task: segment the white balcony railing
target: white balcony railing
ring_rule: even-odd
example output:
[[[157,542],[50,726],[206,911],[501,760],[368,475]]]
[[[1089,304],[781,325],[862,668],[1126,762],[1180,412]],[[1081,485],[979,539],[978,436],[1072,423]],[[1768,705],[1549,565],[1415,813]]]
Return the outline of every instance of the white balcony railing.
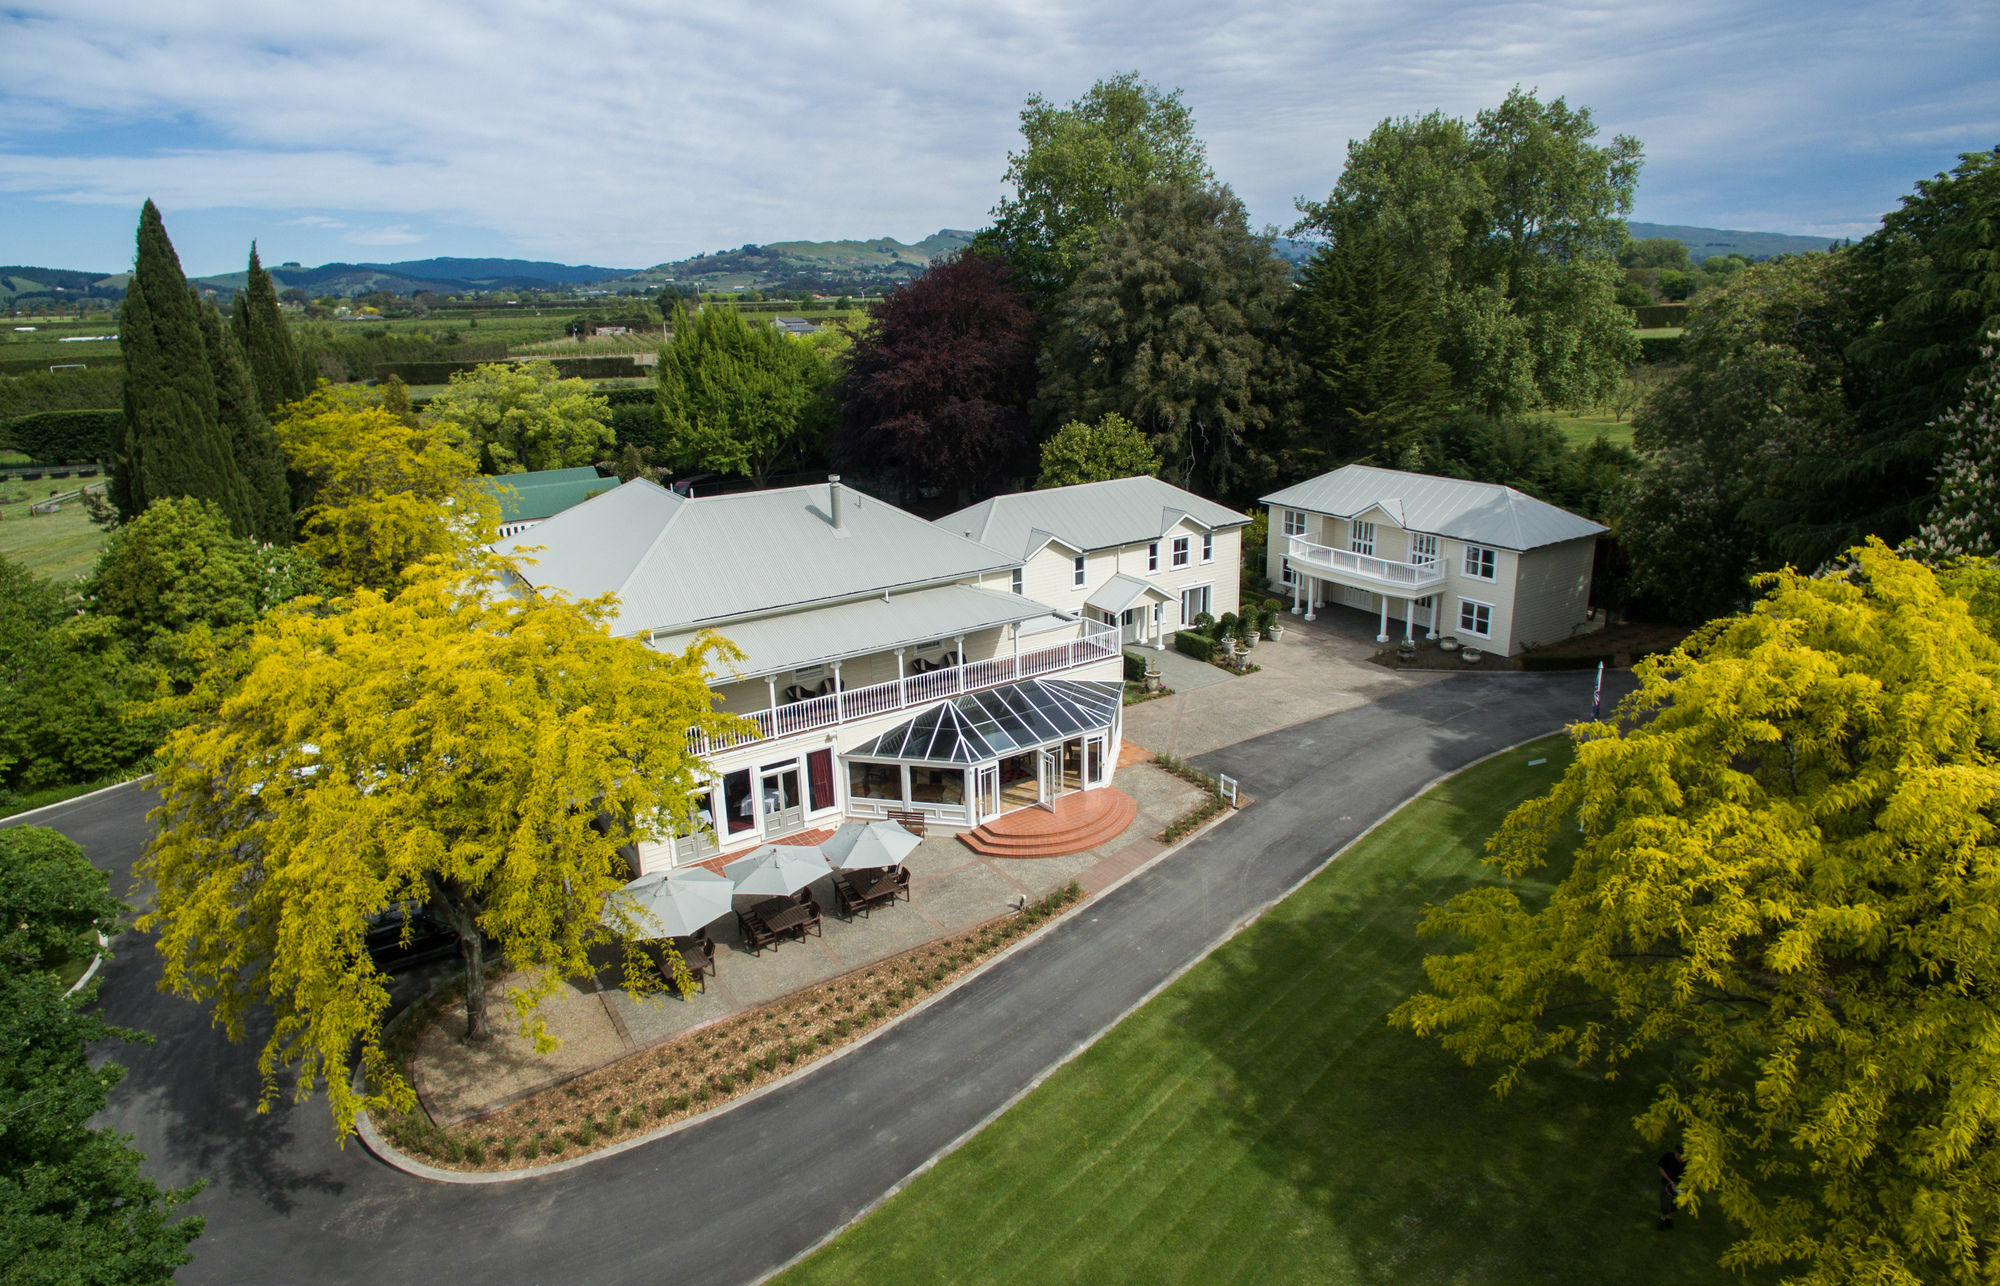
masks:
[[[1404,595],[1421,596],[1445,584],[1446,576],[1440,563],[1410,564],[1315,544],[1300,537],[1288,537],[1288,558],[1294,567],[1329,574],[1331,578],[1364,588]]]
[[[691,750],[702,756],[752,742],[770,741],[931,703],[943,699],[1028,678],[1044,677],[1091,665],[1122,654],[1118,628],[1085,619],[1081,623],[1084,636],[1050,647],[942,668],[867,687],[842,691],[743,716],[758,725],[759,733],[731,738],[708,738],[698,733],[690,733]]]

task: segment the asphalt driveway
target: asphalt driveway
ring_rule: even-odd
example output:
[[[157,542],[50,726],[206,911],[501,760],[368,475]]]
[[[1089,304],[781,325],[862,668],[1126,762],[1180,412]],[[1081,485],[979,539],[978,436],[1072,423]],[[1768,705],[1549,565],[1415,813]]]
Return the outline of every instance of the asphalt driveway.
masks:
[[[230,1046],[199,1009],[156,992],[160,971],[149,944],[128,933],[118,940],[100,991],[109,1020],[154,1031],[157,1044],[116,1051],[131,1072],[115,1092],[104,1122],[134,1135],[156,1175],[173,1184],[204,1176],[211,1186],[193,1205],[210,1223],[181,1282],[423,1281],[448,1277],[497,1283],[698,1281],[716,1286],[757,1280],[836,1229],[1013,1098],[1429,781],[1495,750],[1588,714],[1589,675],[1454,677],[1394,690],[1375,702],[1282,728],[1198,758],[1203,767],[1235,774],[1258,802],[1226,825],[1085,907],[1028,948],[847,1056],[667,1139],[563,1174],[496,1186],[433,1185],[378,1163],[357,1144],[336,1149],[321,1102],[256,1113],[255,1045]],[[28,819],[70,833],[123,890],[146,832],[144,791],[126,788]]]

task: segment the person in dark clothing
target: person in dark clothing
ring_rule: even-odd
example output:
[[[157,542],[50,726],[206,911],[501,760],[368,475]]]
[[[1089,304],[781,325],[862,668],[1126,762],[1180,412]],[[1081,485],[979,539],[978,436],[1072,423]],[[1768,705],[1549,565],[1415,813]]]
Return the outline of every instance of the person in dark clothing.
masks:
[[[1662,1230],[1671,1230],[1679,1184],[1686,1166],[1682,1148],[1678,1145],[1659,1158],[1658,1166],[1660,1177],[1660,1213],[1658,1228]]]

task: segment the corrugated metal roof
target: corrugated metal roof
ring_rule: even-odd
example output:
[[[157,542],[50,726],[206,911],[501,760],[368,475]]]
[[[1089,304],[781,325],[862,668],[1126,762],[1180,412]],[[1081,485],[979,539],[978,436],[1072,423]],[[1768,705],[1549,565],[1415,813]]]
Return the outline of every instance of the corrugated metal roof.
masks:
[[[1169,601],[1170,596],[1153,585],[1125,574],[1121,573],[1112,577],[1087,597],[1085,605],[1100,611],[1116,614],[1124,611],[1136,601],[1150,594],[1162,602]]]
[[[1092,551],[1157,539],[1184,516],[1209,529],[1247,524],[1248,516],[1152,477],[1136,477],[1002,495],[936,520],[937,526],[1026,558],[1050,535],[1076,549]]]
[[[733,668],[746,677],[780,673],[806,665],[909,646],[1045,615],[1052,609],[1025,597],[964,585],[946,585],[891,595],[887,601],[877,597],[744,620],[716,628],[746,654]],[[657,638],[655,648],[676,653],[695,637],[696,630]]]
[[[493,492],[500,506],[502,522],[546,519],[598,494],[619,487],[619,479],[602,477],[592,465],[572,468],[510,474],[478,479]]]
[[[1263,497],[1262,502],[1350,519],[1377,505],[1409,530],[1519,551],[1601,534],[1608,528],[1504,485],[1446,478],[1361,465],[1349,465]]]
[[[968,694],[942,703],[849,752],[848,756],[955,765],[972,765],[1090,731],[1108,728],[1122,697],[1122,685],[1114,682],[1035,679]]]
[[[841,528],[832,528],[828,484],[688,499],[643,480],[636,480],[557,515],[527,532],[495,544],[502,554],[540,546],[523,575],[535,588],[559,588],[581,598],[614,591],[621,598],[613,633],[689,627],[885,591],[951,581],[1015,566],[1019,561],[847,487],[840,487]]]

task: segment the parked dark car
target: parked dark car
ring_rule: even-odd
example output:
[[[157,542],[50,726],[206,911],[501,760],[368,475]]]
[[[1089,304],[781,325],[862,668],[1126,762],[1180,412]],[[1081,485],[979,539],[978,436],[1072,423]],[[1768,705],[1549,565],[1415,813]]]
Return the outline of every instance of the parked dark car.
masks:
[[[374,917],[366,935],[366,947],[376,967],[386,973],[393,974],[407,967],[459,954],[458,936],[445,922],[420,903],[407,901],[397,903]],[[409,938],[404,940],[406,924]]]

